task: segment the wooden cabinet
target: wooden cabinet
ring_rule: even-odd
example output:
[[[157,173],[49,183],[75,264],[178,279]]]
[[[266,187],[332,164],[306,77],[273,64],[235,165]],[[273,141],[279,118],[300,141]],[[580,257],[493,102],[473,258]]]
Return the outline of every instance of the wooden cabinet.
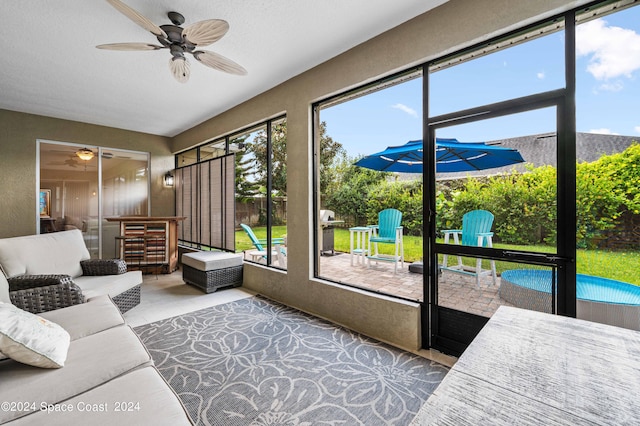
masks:
[[[120,222],[120,234],[117,238],[119,245],[119,257],[126,261],[129,269],[140,269],[146,272],[161,271],[165,273],[171,273],[177,269],[178,257],[177,237],[178,222],[185,219],[184,217],[115,217],[106,219],[107,221]]]

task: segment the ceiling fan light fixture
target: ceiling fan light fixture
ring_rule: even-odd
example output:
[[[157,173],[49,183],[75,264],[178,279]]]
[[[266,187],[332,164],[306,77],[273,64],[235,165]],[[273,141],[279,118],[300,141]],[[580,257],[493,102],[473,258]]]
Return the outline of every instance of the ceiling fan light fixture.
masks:
[[[186,58],[179,56],[175,56],[170,59],[169,64],[170,69],[172,74],[177,81],[182,83],[186,83],[189,79],[190,73],[190,65]]]
[[[88,161],[92,159],[94,156],[94,152],[87,148],[83,148],[81,149],[80,149],[75,153],[77,157],[84,161]]]
[[[184,54],[192,54],[196,60],[211,68],[228,73],[238,75],[246,75],[247,71],[243,67],[231,60],[217,53],[195,49],[215,42],[222,38],[229,30],[229,23],[221,19],[209,19],[197,22],[183,28],[185,17],[178,12],[172,11],[167,14],[172,24],[158,26],[135,10],[120,0],[106,0],[110,5],[141,27],[155,35],[160,45],[138,42],[101,44],[95,47],[107,50],[136,51],[168,49],[173,57],[169,63],[171,73],[178,82],[185,83],[189,80],[190,72],[190,65]]]

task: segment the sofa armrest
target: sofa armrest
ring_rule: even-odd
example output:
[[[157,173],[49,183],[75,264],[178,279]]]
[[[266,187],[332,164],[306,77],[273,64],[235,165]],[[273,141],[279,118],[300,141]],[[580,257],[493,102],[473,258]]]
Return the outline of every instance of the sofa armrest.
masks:
[[[80,288],[71,281],[64,283],[11,291],[9,292],[11,303],[21,309],[36,314],[75,305],[85,303],[85,298]]]
[[[81,261],[81,266],[83,271],[83,275],[89,276],[117,275],[127,273],[127,265],[125,261],[121,259],[90,259]]]
[[[56,274],[49,274],[47,275],[21,275],[12,277],[7,279],[9,286],[9,291],[16,291],[35,288],[39,287],[52,286],[63,284],[73,284],[72,278],[68,275]]]

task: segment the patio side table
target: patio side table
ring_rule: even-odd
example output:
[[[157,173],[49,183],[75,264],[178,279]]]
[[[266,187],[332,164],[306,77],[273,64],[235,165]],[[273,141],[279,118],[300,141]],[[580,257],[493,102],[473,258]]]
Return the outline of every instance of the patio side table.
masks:
[[[361,260],[364,267],[365,261],[365,257],[369,252],[369,241],[372,229],[369,227],[353,227],[349,228],[350,236],[350,253],[351,267],[354,263],[353,258],[356,254],[356,263],[359,265]],[[355,238],[355,247],[354,244],[354,236]]]

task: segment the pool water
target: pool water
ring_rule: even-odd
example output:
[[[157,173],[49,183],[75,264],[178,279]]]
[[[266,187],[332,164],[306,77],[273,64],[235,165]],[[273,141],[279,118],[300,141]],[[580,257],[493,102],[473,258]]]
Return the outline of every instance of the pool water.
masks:
[[[577,299],[595,302],[629,305],[640,305],[640,287],[632,284],[600,277],[581,274],[577,274]],[[551,292],[551,271],[539,270],[507,270],[502,273],[501,277],[516,285],[533,290],[549,293]]]

